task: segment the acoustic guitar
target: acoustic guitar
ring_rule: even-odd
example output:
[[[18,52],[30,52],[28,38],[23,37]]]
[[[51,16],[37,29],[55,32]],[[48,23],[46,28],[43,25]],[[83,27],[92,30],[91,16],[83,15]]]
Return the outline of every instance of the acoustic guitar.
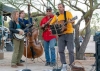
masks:
[[[44,28],[43,26],[42,28],[44,32],[46,30],[48,25],[49,25],[49,22],[53,19],[51,18],[44,24]]]
[[[69,21],[65,22],[62,24],[56,24],[50,25],[50,28],[52,32],[52,34],[56,34],[60,35],[67,29],[66,25],[69,23],[70,23],[78,18],[76,15],[75,17],[74,17]]]

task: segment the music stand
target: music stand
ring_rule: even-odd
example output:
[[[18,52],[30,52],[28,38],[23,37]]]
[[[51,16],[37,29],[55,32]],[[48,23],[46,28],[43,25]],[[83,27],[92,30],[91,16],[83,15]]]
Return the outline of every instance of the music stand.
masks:
[[[59,35],[62,33],[61,28],[62,26],[59,24],[53,24],[55,25],[50,25],[50,28],[52,32],[52,34],[56,35],[58,38],[58,34]],[[61,71],[61,68],[58,68],[58,50],[57,52],[57,61],[56,65],[57,63],[57,68],[53,68],[53,70],[51,71]],[[58,43],[57,44],[58,46]]]

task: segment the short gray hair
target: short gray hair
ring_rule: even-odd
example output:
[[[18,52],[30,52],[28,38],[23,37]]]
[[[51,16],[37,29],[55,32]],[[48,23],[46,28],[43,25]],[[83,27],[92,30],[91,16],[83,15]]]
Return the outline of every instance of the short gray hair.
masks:
[[[57,4],[60,5],[62,5],[65,9],[65,5],[62,3]]]

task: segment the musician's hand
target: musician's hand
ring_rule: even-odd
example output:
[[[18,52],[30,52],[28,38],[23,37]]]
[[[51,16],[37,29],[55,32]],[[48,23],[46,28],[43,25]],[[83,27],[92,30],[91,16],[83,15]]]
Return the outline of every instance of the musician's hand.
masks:
[[[76,22],[73,20],[68,20],[68,22],[72,23]]]
[[[46,27],[42,30],[45,31],[49,28],[47,27]]]
[[[49,19],[50,20],[46,23],[49,24],[50,24],[50,23],[52,19],[53,18]]]
[[[47,28],[49,27],[45,27],[45,30],[49,29]]]
[[[44,27],[44,25],[43,23],[41,27]]]
[[[50,21],[46,24],[50,24],[50,23],[52,19],[50,19]]]
[[[20,31],[19,34],[22,35],[25,33],[22,31]]]
[[[62,30],[60,31],[64,32],[66,30],[66,26],[62,26]]]

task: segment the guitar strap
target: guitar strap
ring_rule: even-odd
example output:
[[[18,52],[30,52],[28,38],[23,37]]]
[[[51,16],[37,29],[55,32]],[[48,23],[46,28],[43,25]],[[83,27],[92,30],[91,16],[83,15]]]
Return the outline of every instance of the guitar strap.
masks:
[[[64,11],[64,22],[67,22],[66,13],[66,11]]]

